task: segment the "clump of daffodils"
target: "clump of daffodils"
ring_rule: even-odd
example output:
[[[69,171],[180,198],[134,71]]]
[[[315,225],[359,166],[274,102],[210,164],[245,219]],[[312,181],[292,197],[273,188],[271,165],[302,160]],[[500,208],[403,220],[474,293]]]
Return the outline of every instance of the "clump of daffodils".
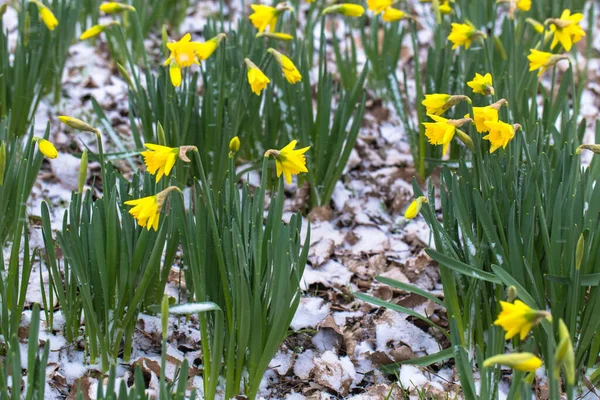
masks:
[[[271,156],[275,158],[276,164],[276,169],[277,177],[279,177],[283,174],[287,184],[292,184],[292,175],[297,175],[303,172],[308,172],[306,165],[306,159],[304,153],[310,149],[310,146],[299,149],[295,149],[297,142],[296,140],[292,140],[287,146],[280,150],[269,149],[265,153],[265,157]]]

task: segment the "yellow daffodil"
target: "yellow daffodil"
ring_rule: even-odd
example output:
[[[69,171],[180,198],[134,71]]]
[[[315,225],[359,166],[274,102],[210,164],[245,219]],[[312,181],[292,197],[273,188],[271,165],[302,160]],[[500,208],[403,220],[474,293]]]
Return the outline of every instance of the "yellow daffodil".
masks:
[[[226,38],[226,33],[221,33],[216,36],[203,43],[196,43],[196,48],[194,51],[196,56],[199,61],[203,61],[209,58],[215,51],[218,47],[222,40]]]
[[[550,23],[550,30],[554,35],[551,47],[553,49],[560,43],[566,51],[570,51],[573,44],[581,40],[582,37],[586,36],[585,31],[579,26],[579,22],[583,19],[583,14],[579,13],[571,14],[570,9],[565,9],[560,18],[546,20]]]
[[[515,134],[516,129],[520,128],[520,125],[516,124],[512,125],[501,121],[486,121],[485,124],[489,129],[488,134],[482,138],[490,141],[490,153],[492,153],[500,147],[505,149],[508,144],[513,138]]]
[[[97,136],[99,133],[99,131],[80,119],[68,116],[58,116],[58,119],[65,124],[75,129],[82,131],[95,133]]]
[[[323,10],[322,15],[333,13],[341,14],[342,15],[352,17],[360,17],[364,14],[365,10],[362,6],[355,4],[347,3],[343,3],[327,7]]]
[[[43,138],[37,136],[33,136],[33,141],[37,142],[39,151],[45,156],[48,158],[52,159],[56,159],[58,157],[58,153],[54,145],[49,141]]]
[[[388,22],[393,22],[408,18],[409,17],[406,13],[402,11],[392,7],[387,7],[389,8],[386,8],[382,16],[383,21]]]
[[[255,11],[248,17],[252,23],[260,32],[264,32],[269,26],[270,31],[273,32],[277,24],[277,21],[281,13],[286,10],[294,10],[286,3],[281,3],[274,7],[263,5],[251,5],[252,10]]]
[[[194,64],[200,64],[196,57],[196,52],[202,47],[202,43],[194,42],[191,41],[191,36],[188,32],[178,42],[167,43],[167,47],[170,51],[169,57],[165,60],[164,65],[170,67],[170,76],[173,86],[178,87],[181,83],[181,69],[184,68],[189,67]]]
[[[440,4],[439,7],[440,13],[446,15],[451,13],[452,11],[452,9],[448,0],[447,0]]]
[[[193,146],[184,146],[173,148],[160,145],[147,143],[145,146],[148,150],[141,153],[144,159],[145,164],[149,173],[156,176],[156,183],[164,176],[169,176],[170,173],[175,164],[178,157],[187,162],[191,161],[185,155],[187,151],[197,149]]]
[[[427,114],[440,115],[450,108],[464,100],[471,102],[467,96],[460,95],[438,94],[427,94],[421,104],[426,107]]]
[[[113,25],[119,25],[119,21],[114,21],[105,24],[101,24],[95,25],[83,32],[80,37],[80,40],[86,40],[94,37],[98,35],[104,31],[109,27]]]
[[[533,354],[531,353],[514,353],[510,354],[503,354],[494,356],[489,358],[484,361],[483,365],[485,368],[496,365],[504,365],[519,371],[532,372],[536,371],[542,364],[542,360]]]
[[[530,49],[530,53],[528,57],[530,64],[529,71],[533,71],[539,69],[538,76],[542,75],[547,69],[555,65],[559,61],[564,59],[568,59],[568,56],[561,54],[554,54],[547,52],[540,51],[535,49]]]
[[[137,221],[139,225],[145,227],[149,230],[152,228],[157,232],[161,209],[167,195],[170,191],[177,190],[179,191],[179,187],[171,186],[155,195],[133,200],[130,200],[123,203],[134,207],[129,212]]]
[[[247,58],[244,60],[248,68],[247,77],[253,93],[260,95],[262,91],[266,88],[267,84],[270,83],[270,79],[250,60]]]
[[[499,109],[504,105],[509,103],[504,99],[502,99],[488,106],[480,107],[473,107],[474,118],[473,119],[475,124],[476,130],[480,133],[484,133],[489,131],[490,129],[486,124],[486,122],[494,122],[498,121],[499,117]],[[470,116],[468,113],[464,118],[469,118]]]
[[[136,11],[134,7],[128,4],[126,4],[115,2],[106,2],[102,4],[101,4],[99,8],[100,10],[101,11],[107,14],[112,14],[119,13],[125,11]]]
[[[265,37],[271,39],[286,41],[292,41],[294,37],[291,35],[286,33],[274,32],[258,32],[256,35],[257,38],[261,37]]]
[[[423,202],[424,203],[428,203],[428,199],[424,196],[420,196],[411,202],[411,203],[405,212],[405,218],[408,219],[414,219],[419,213],[422,207]]]
[[[442,153],[446,154],[449,145],[455,135],[456,127],[455,125],[449,124],[447,119],[439,116],[438,115],[429,114],[427,115],[436,122],[424,122],[423,124],[426,130],[425,133],[431,145],[442,145],[443,147]]]
[[[290,84],[294,84],[301,81],[302,77],[300,73],[292,61],[286,56],[272,48],[269,48],[267,51],[272,54],[280,66],[284,75],[286,79]]]
[[[465,46],[466,49],[469,49],[473,40],[478,37],[486,37],[482,32],[477,31],[475,27],[469,22],[465,23],[452,23],[452,29],[447,39],[453,43],[453,50],[461,46]]]
[[[50,9],[39,1],[31,1],[37,6],[39,14],[43,22],[49,30],[53,31],[57,27],[59,23],[55,16]]]
[[[487,73],[483,76],[476,72],[474,79],[466,83],[472,89],[474,93],[485,95],[494,95],[494,90],[492,80],[492,75],[489,73]]]
[[[531,329],[544,319],[551,321],[551,315],[547,311],[535,310],[531,308],[519,300],[516,300],[512,303],[501,301],[500,302],[502,309],[494,323],[494,325],[501,326],[506,332],[505,339],[508,340],[520,333],[520,339],[524,340]]]
[[[304,153],[309,150],[310,146],[299,149],[294,149],[297,143],[297,140],[293,140],[281,150],[267,150],[265,153],[265,157],[274,156],[276,163],[276,167],[277,177],[281,177],[282,172],[288,185],[292,183],[292,175],[297,175],[302,172],[308,172],[306,165],[306,160]]]
[[[528,11],[531,9],[532,1],[530,0],[517,0],[516,5],[516,6],[519,10],[527,12]]]
[[[375,13],[375,15],[378,15],[392,5],[393,1],[394,0],[367,0],[367,5],[369,9]]]

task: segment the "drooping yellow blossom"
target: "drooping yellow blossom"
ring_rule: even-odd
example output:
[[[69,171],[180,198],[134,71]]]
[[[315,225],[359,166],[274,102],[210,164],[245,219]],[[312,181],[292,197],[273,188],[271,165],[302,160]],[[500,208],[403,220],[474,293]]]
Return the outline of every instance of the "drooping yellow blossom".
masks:
[[[269,26],[270,31],[273,32],[277,24],[277,21],[280,15],[283,11],[287,10],[294,11],[287,3],[281,3],[274,7],[263,5],[251,5],[252,10],[255,11],[248,17],[252,23],[260,32],[264,32]]]
[[[405,218],[408,219],[414,219],[419,213],[422,207],[423,202],[424,203],[428,203],[428,199],[424,196],[420,196],[411,202],[411,203],[405,212]]]
[[[430,144],[435,145],[442,145],[443,147],[442,153],[446,154],[449,145],[456,133],[459,138],[471,151],[475,151],[472,139],[458,128],[467,123],[473,122],[470,118],[456,119],[447,119],[437,115],[429,114],[427,115],[436,122],[425,122],[421,123],[425,126],[425,134],[428,139]]]
[[[257,38],[261,37],[265,37],[271,39],[286,41],[292,41],[294,37],[291,35],[286,33],[274,32],[258,32],[256,35]]]
[[[491,357],[485,360],[483,364],[485,368],[495,365],[504,365],[519,371],[530,372],[536,371],[542,364],[542,360],[533,354],[531,353],[513,353],[511,354],[502,354]]]
[[[490,141],[490,153],[492,153],[500,147],[505,149],[508,144],[513,138],[515,134],[516,129],[520,128],[520,125],[517,124],[513,125],[500,121],[488,121],[484,123],[489,129],[488,134],[482,138]]]
[[[461,95],[437,94],[427,94],[421,104],[426,107],[427,114],[440,115],[455,105],[465,100],[470,103],[471,101],[467,96]]]
[[[387,7],[389,8],[386,8],[382,16],[383,21],[388,22],[393,22],[408,18],[408,16],[406,13],[402,11],[392,7]]]
[[[37,136],[33,136],[33,141],[37,142],[39,151],[45,156],[48,158],[52,159],[56,159],[58,157],[58,153],[56,148],[55,147],[51,142],[43,138]]]
[[[301,81],[302,77],[300,73],[292,61],[286,56],[272,48],[269,48],[267,51],[272,54],[282,69],[282,71],[286,79],[290,84],[294,84]]]
[[[498,121],[499,115],[499,109],[504,105],[509,103],[504,99],[502,99],[488,106],[480,107],[473,107],[473,111],[474,115],[473,119],[475,123],[476,129],[479,133],[484,133],[489,131],[490,129],[486,124],[486,122],[494,122]],[[468,113],[464,118],[469,118],[470,116]]]
[[[393,1],[394,0],[367,0],[367,5],[369,9],[375,13],[375,15],[378,15],[392,5]]]
[[[276,163],[276,167],[277,177],[280,177],[283,172],[286,183],[291,185],[292,179],[292,175],[297,175],[302,172],[308,172],[306,165],[306,160],[304,153],[311,147],[309,146],[299,149],[294,149],[297,143],[297,140],[293,140],[281,150],[267,150],[265,153],[265,157],[274,156]]]
[[[175,164],[179,154],[179,148],[172,148],[170,147],[147,143],[145,146],[148,150],[141,153],[144,159],[145,164],[149,173],[156,176],[156,182],[158,182],[164,175],[169,176],[170,173]]]
[[[160,211],[168,193],[174,190],[179,190],[176,186],[171,186],[155,195],[133,200],[126,201],[123,203],[134,207],[128,211],[137,221],[139,225],[145,227],[149,230],[152,228],[157,232],[160,216]]]
[[[335,13],[351,17],[360,17],[364,14],[365,10],[362,6],[356,4],[346,3],[334,5],[328,7],[323,10],[322,15],[325,15],[331,13]]]
[[[210,57],[213,54],[220,44],[222,40],[226,38],[226,33],[221,33],[216,36],[203,43],[198,43],[196,47],[195,54],[199,61],[204,61]]]
[[[445,14],[446,15],[451,13],[452,11],[452,9],[448,0],[447,0],[440,4],[439,9],[441,14]]]
[[[465,46],[466,49],[469,49],[473,40],[478,37],[484,37],[485,35],[481,32],[477,31],[475,27],[471,23],[467,21],[467,23],[452,23],[452,29],[447,39],[453,43],[452,49],[455,49],[461,46]]]
[[[262,91],[266,88],[267,84],[270,83],[270,79],[250,60],[247,58],[244,60],[248,69],[247,77],[253,93],[260,95]]]
[[[80,119],[68,116],[58,116],[58,119],[65,124],[75,129],[82,131],[95,133],[97,136],[99,133],[99,131]]]
[[[478,73],[476,73],[475,77],[470,81],[466,84],[472,89],[474,93],[485,95],[493,95],[494,91],[492,79],[492,75],[489,73],[487,73],[483,76]]]
[[[49,30],[53,31],[57,27],[59,23],[52,11],[49,8],[39,1],[31,1],[37,6],[39,14],[43,22]]]
[[[563,370],[567,384],[571,385],[575,385],[575,360],[573,346],[569,330],[563,320],[559,319],[558,329],[559,333],[559,342],[556,348],[554,359],[554,374],[556,379],[559,379],[561,369]]]
[[[114,21],[105,24],[101,24],[95,25],[83,32],[80,37],[80,40],[86,40],[94,37],[98,35],[104,31],[109,27],[113,25],[119,25],[119,21]]]
[[[524,340],[531,329],[544,319],[551,321],[551,315],[547,311],[535,310],[531,308],[519,300],[516,300],[512,303],[501,301],[500,302],[502,309],[494,323],[494,325],[501,326],[506,332],[505,339],[508,340],[520,333],[520,339]]]
[[[535,49],[530,49],[530,53],[527,58],[530,62],[530,66],[529,71],[533,71],[539,69],[538,76],[542,75],[547,69],[555,65],[559,61],[564,59],[568,59],[568,56],[561,54],[554,54],[547,52],[540,51]]]
[[[579,13],[571,14],[570,9],[565,9],[560,18],[550,19],[546,22],[550,22],[550,30],[554,35],[551,47],[553,49],[560,43],[566,51],[570,51],[573,44],[581,40],[582,37],[586,36],[585,31],[579,26],[579,22],[583,19],[583,14]]]
[[[112,14],[119,13],[125,11],[131,11],[135,12],[136,11],[134,7],[128,4],[125,4],[117,2],[106,2],[102,4],[101,4],[99,8],[100,10],[101,11],[107,14]]]
[[[189,67],[194,64],[200,64],[196,57],[196,52],[202,47],[201,43],[191,41],[191,36],[188,32],[178,42],[167,43],[167,47],[170,51],[169,57],[165,60],[164,65],[168,65],[170,68],[170,76],[173,86],[178,87],[181,83],[181,69],[184,68]]]

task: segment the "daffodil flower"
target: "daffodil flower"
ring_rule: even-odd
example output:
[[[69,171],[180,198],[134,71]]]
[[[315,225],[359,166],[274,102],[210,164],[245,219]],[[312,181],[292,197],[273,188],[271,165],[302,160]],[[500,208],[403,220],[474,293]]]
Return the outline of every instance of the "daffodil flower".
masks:
[[[473,111],[474,115],[473,119],[475,124],[476,130],[480,133],[484,133],[489,131],[490,129],[486,124],[486,122],[494,122],[498,121],[499,117],[499,109],[504,105],[509,103],[504,99],[502,99],[488,106],[480,107],[473,107]],[[464,118],[469,118],[470,116],[468,113]]]
[[[424,196],[420,196],[411,202],[411,203],[405,212],[405,218],[410,220],[416,218],[420,211],[423,203],[428,203],[428,199]]]
[[[277,25],[277,21],[280,15],[283,11],[288,10],[293,11],[293,8],[286,3],[280,3],[275,7],[263,5],[251,5],[253,12],[249,17],[249,18],[252,23],[260,32],[264,32],[268,27],[272,33]]]
[[[94,37],[105,31],[107,28],[113,25],[119,25],[119,21],[111,21],[110,23],[94,25],[82,33],[80,37],[80,40],[86,40]]]
[[[409,15],[402,11],[392,7],[387,7],[383,13],[382,17],[383,21],[388,22],[393,22],[405,19],[410,17]]]
[[[277,177],[280,177],[283,173],[285,180],[288,184],[292,184],[292,175],[297,175],[302,172],[308,172],[306,165],[306,159],[304,155],[310,148],[309,146],[299,149],[294,149],[297,143],[297,140],[293,140],[281,150],[267,150],[265,153],[265,157],[274,156],[276,163],[276,169]]]
[[[573,44],[581,40],[586,34],[584,30],[579,26],[579,22],[583,19],[583,13],[575,13],[571,15],[570,9],[565,9],[560,18],[548,19],[546,23],[550,23],[550,30],[554,35],[551,47],[553,49],[560,43],[566,51],[570,51]]]
[[[467,96],[461,95],[437,94],[427,94],[421,104],[426,106],[427,114],[440,115],[444,113],[444,112],[462,101],[468,101],[470,104],[471,100]]]
[[[163,176],[169,176],[170,173],[175,164],[178,157],[186,162],[190,162],[189,158],[185,155],[187,151],[196,149],[195,146],[184,146],[173,148],[155,144],[148,143],[144,145],[148,149],[140,154],[144,157],[144,162],[149,173],[156,176],[156,182],[158,183]]]
[[[381,13],[393,4],[393,0],[367,0],[367,7],[377,15]]]
[[[181,69],[189,67],[194,64],[198,65],[199,63],[196,53],[202,46],[204,44],[197,42],[191,42],[191,36],[188,32],[178,42],[167,43],[167,47],[170,51],[169,57],[165,60],[164,65],[169,67],[171,82],[175,87],[181,86]]]
[[[496,365],[504,365],[519,371],[530,372],[535,372],[542,364],[542,360],[533,354],[531,353],[514,353],[510,354],[503,354],[494,356],[489,358],[484,361],[483,365],[485,368]]]
[[[244,60],[248,68],[247,77],[248,81],[251,87],[252,92],[256,94],[256,95],[260,95],[262,91],[266,88],[267,84],[270,83],[270,79],[250,60],[247,58]]]
[[[469,118],[465,118],[457,120],[450,120],[437,115],[429,114],[427,115],[436,122],[424,122],[423,124],[426,130],[425,134],[428,139],[430,144],[435,145],[442,145],[443,147],[442,153],[446,154],[449,145],[457,131],[457,129],[466,123],[473,121]],[[461,135],[461,140],[472,149],[472,140],[466,135]]]
[[[125,4],[117,2],[106,2],[102,4],[101,4],[99,8],[101,12],[108,14],[112,14],[119,13],[125,11],[130,11],[135,12],[136,10],[134,7],[128,4]]]
[[[512,303],[501,301],[500,302],[502,309],[494,323],[494,325],[501,326],[506,332],[505,339],[508,340],[519,334],[521,341],[525,339],[530,330],[544,319],[551,321],[551,315],[547,311],[535,310],[531,308],[519,300],[516,300]]]
[[[56,159],[58,156],[58,152],[54,145],[49,141],[43,138],[36,136],[35,136],[31,139],[36,142],[37,142],[39,151],[45,156],[50,159]]]
[[[342,15],[352,17],[360,17],[364,14],[365,10],[362,6],[356,4],[346,3],[341,3],[343,4],[338,4],[327,7],[322,11],[322,15],[333,13],[341,14]]]
[[[195,55],[199,61],[204,61],[210,57],[213,54],[220,44],[222,40],[226,38],[226,33],[221,33],[216,36],[203,43],[197,43],[197,47],[195,50]]]
[[[43,22],[50,31],[52,31],[58,26],[59,22],[55,16],[49,8],[38,0],[30,1],[36,5],[38,9],[39,14]]]
[[[473,40],[479,37],[484,37],[486,35],[476,29],[473,24],[467,21],[467,23],[452,23],[452,29],[447,39],[453,43],[453,50],[463,45],[467,50],[471,45]]]
[[[171,186],[155,195],[133,200],[125,201],[125,205],[133,206],[133,208],[128,211],[137,221],[139,225],[147,228],[148,230],[153,229],[157,232],[159,223],[161,209],[168,193],[174,190],[181,190],[175,186]]]
[[[485,95],[493,95],[494,91],[492,79],[492,75],[489,73],[484,74],[486,75],[481,75],[477,72],[475,76],[471,81],[467,82],[467,84],[473,91],[473,93]]]
[[[540,51],[535,49],[530,49],[530,53],[527,58],[530,62],[530,66],[529,71],[533,71],[539,69],[538,76],[542,75],[547,69],[555,65],[560,60],[568,59],[568,56],[563,54],[554,54],[547,52]]]
[[[272,48],[269,48],[267,51],[272,54],[280,66],[284,75],[289,84],[294,84],[302,80],[302,76],[292,61],[286,56]]]

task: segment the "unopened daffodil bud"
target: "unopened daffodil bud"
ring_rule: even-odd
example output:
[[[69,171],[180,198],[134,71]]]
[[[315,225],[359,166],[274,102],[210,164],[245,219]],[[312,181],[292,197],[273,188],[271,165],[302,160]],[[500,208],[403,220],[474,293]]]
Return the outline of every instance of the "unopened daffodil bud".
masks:
[[[259,32],[256,34],[256,38],[264,37],[266,38],[284,41],[289,41],[293,40],[294,37],[291,35],[286,33],[274,32]]]
[[[44,4],[37,0],[29,1],[37,6],[39,14],[43,22],[50,31],[52,31],[58,26],[59,22],[56,18],[52,11]]]
[[[579,237],[576,249],[576,264],[575,266],[578,271],[580,270],[584,254],[585,246],[585,239],[583,233]]]
[[[536,371],[542,364],[542,360],[531,353],[514,353],[510,354],[503,354],[494,356],[489,358],[484,361],[483,365],[485,368],[496,365],[504,365],[519,371],[532,372]]]
[[[558,329],[559,331],[559,340],[554,357],[554,370],[555,378],[559,378],[561,369],[563,370],[567,384],[571,385],[575,385],[575,362],[573,346],[570,333],[566,325],[562,319],[559,319]]]
[[[365,10],[362,6],[355,4],[345,3],[341,3],[343,4],[338,4],[327,7],[323,10],[322,15],[333,13],[341,14],[342,15],[352,17],[360,17],[364,14]]]
[[[544,25],[536,20],[532,18],[526,18],[526,20],[525,21],[532,26],[535,31],[540,34],[542,34],[544,31]]]
[[[87,179],[88,165],[88,150],[86,149],[85,148],[82,154],[80,162],[80,166],[78,178],[78,193],[83,193],[84,186]]]
[[[79,119],[68,116],[59,116],[58,119],[65,124],[71,127],[80,131],[89,132],[95,133],[99,137],[99,131],[91,126],[85,122]]]
[[[35,142],[37,142],[39,151],[45,156],[50,159],[54,159],[58,157],[58,152],[53,144],[49,141],[43,138],[34,135],[33,140]]]
[[[119,25],[119,21],[111,21],[110,23],[102,24],[95,25],[83,32],[80,37],[80,40],[86,40],[94,37],[105,31],[107,28],[113,25]]]
[[[241,144],[238,136],[236,136],[232,138],[229,143],[230,156],[231,156],[236,153],[239,149]]]
[[[596,154],[600,154],[600,144],[583,144],[579,146],[578,146],[575,152],[575,154],[580,154],[581,149],[585,150],[589,150],[595,153]]]
[[[517,288],[513,285],[512,285],[508,287],[507,292],[507,302],[511,303],[516,299],[518,292]]]
[[[107,2],[100,5],[99,10],[107,14],[112,14],[119,13],[125,11],[130,11],[135,12],[136,10],[134,7],[128,4],[125,4],[117,2]]]
[[[412,201],[405,213],[405,218],[408,219],[414,219],[419,213],[422,207],[423,202],[424,203],[428,203],[428,199],[424,196],[421,196]]]

